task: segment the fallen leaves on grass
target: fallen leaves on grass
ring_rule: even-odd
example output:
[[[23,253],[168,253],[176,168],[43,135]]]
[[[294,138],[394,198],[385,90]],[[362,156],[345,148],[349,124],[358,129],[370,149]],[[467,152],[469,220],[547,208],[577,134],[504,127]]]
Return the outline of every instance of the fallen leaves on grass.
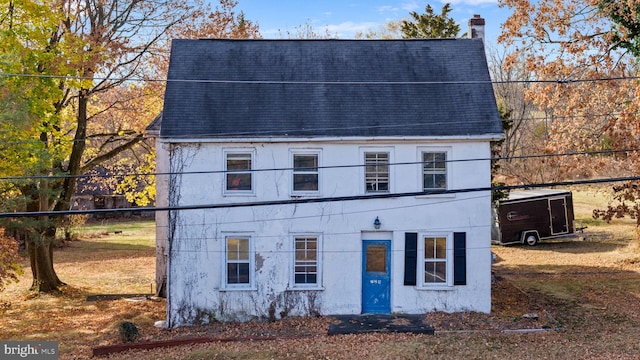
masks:
[[[501,261],[493,266],[496,274],[492,287],[492,312],[488,314],[468,312],[450,314],[441,312],[425,314],[425,322],[435,327],[436,335],[374,334],[328,336],[327,331],[332,319],[328,317],[308,318],[288,318],[273,322],[221,323],[168,330],[156,328],[154,322],[165,318],[165,302],[118,300],[87,302],[85,297],[100,288],[102,293],[136,293],[138,288],[146,288],[153,277],[154,260],[152,251],[131,247],[125,250],[103,243],[91,244],[101,239],[74,242],[56,254],[58,272],[62,279],[75,285],[63,288],[61,295],[25,296],[28,279],[0,294],[0,301],[3,320],[0,324],[0,339],[32,338],[60,341],[60,359],[82,359],[91,357],[91,347],[120,343],[118,324],[131,320],[139,329],[138,342],[200,337],[246,339],[238,342],[221,342],[115,354],[107,358],[134,359],[367,359],[486,358],[518,359],[549,358],[578,358],[583,359],[632,358],[639,352],[637,330],[640,325],[640,266],[637,253],[625,247],[617,236],[610,242],[590,236],[588,241],[542,243],[536,247],[498,247],[494,249]],[[544,333],[504,333],[511,329],[557,329]],[[247,342],[247,338],[276,340]],[[97,244],[100,248],[99,258],[93,256]]]

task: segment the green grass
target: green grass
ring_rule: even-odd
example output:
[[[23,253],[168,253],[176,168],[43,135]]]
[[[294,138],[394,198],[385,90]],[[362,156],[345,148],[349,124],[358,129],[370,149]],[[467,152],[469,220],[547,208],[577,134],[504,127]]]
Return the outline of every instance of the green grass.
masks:
[[[583,213],[579,215],[585,215],[590,216],[594,208],[604,208],[608,205],[611,198],[611,194],[603,190],[584,190],[569,188],[569,190],[572,190],[574,208],[576,208],[576,213]],[[586,209],[586,215],[582,210]]]
[[[568,190],[572,190],[572,194],[574,207],[574,212],[576,221],[582,221],[585,225],[598,226],[605,226],[608,224],[600,219],[593,219],[593,211],[597,209],[602,210],[606,209],[612,200],[612,192],[607,188],[602,188],[598,189],[594,188],[568,188]],[[635,220],[631,219],[627,218],[615,219],[611,220],[611,224],[635,224]]]
[[[0,339],[33,339],[54,340],[60,342],[60,358],[89,358],[91,346],[118,341],[117,324],[124,320],[131,320],[148,329],[153,329],[153,322],[164,318],[164,302],[132,302],[124,300],[86,302],[87,295],[102,294],[151,294],[155,284],[155,226],[153,221],[119,222],[104,222],[89,224],[75,229],[79,240],[66,242],[54,250],[54,267],[60,279],[69,285],[62,287],[60,292],[55,294],[35,294],[28,291],[32,280],[27,258],[23,262],[25,272],[18,283],[10,284],[0,295],[0,304],[6,304],[0,311]]]
[[[78,236],[78,240],[68,241],[54,251],[54,268],[62,281],[90,294],[103,293],[151,293],[152,284],[155,280],[155,223],[151,221],[117,222],[102,221],[98,223],[93,223],[74,229]],[[0,299],[10,293],[12,289],[19,292],[9,296],[18,297],[27,292],[32,280],[27,257],[22,264],[25,269],[19,283],[8,289],[4,294],[0,293]]]
[[[146,237],[154,236],[155,232],[155,222],[152,220],[146,220],[126,222],[125,221],[93,220],[81,226],[72,228],[72,231],[83,237],[87,236],[104,235],[119,233],[125,233],[131,235],[140,235]]]
[[[94,222],[78,227],[71,229],[76,234],[78,234],[78,238],[84,241],[89,241],[95,244],[105,245],[112,250],[120,250],[124,248],[117,245],[125,245],[127,249],[132,246],[155,247],[155,221],[112,222],[106,221]]]

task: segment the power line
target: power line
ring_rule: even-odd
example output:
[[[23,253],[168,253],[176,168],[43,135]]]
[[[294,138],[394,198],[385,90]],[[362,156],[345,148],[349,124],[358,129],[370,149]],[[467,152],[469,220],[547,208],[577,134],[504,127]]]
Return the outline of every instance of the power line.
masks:
[[[396,207],[385,205],[384,207],[376,208],[369,207],[365,210],[345,211],[341,210],[335,213],[331,213],[323,212],[323,216],[328,217],[340,215],[341,216],[368,213],[382,213],[386,211],[391,211],[400,209],[404,209],[433,206],[438,206],[447,203],[466,201],[490,197],[492,195],[479,195],[481,196],[466,197],[463,199],[456,198],[452,199],[440,199],[427,203],[409,205],[395,206]],[[275,217],[271,217],[267,219],[260,219],[225,221],[225,225],[240,224],[244,224],[260,222],[281,221],[299,220],[306,219],[317,218],[319,215],[305,215],[307,216],[297,215],[299,216]],[[202,226],[213,225],[216,223],[201,222],[196,223],[182,223],[182,226],[190,227],[191,226]],[[167,226],[152,225],[151,227],[155,229],[159,227],[167,228]],[[330,233],[334,235],[349,234],[352,233]],[[79,229],[88,232],[93,230],[87,229]],[[113,223],[106,226],[114,227]]]
[[[222,170],[204,170],[202,171],[168,172],[146,173],[135,173],[137,172],[114,174],[94,174],[72,175],[44,175],[22,176],[10,176],[0,177],[0,181],[7,180],[24,180],[59,179],[74,178],[78,179],[87,178],[118,178],[130,176],[137,176],[141,177],[152,176],[190,175],[219,174],[232,173],[236,171]],[[554,157],[605,155],[610,154],[635,152],[640,151],[640,148],[632,148],[628,149],[608,150],[575,152],[546,154],[522,155],[505,157],[487,158],[457,159],[450,159],[441,161],[445,163],[495,161],[529,159],[545,158]],[[277,171],[295,171],[294,167],[287,167],[285,168],[275,168],[255,169],[247,170],[247,172],[255,173]],[[365,164],[356,164],[352,165],[318,166],[318,170],[329,169],[354,168],[368,166]],[[384,164],[391,166],[416,165],[424,164],[423,160],[413,162],[398,162]]]
[[[156,137],[154,136],[145,135],[140,132],[138,136],[116,137],[113,135],[103,134],[105,135],[96,135],[92,136],[82,139],[61,139],[55,138],[55,142],[65,143],[86,142],[99,138],[111,138],[113,143],[119,141],[128,141],[138,139],[153,139]],[[10,141],[0,141],[0,145],[17,145],[40,144],[44,142],[39,139],[28,139],[30,140]]]
[[[91,214],[123,213],[132,212],[177,211],[248,207],[305,204],[362,200],[385,199],[418,196],[438,195],[476,192],[500,190],[508,190],[565,186],[630,181],[636,181],[640,180],[640,176],[634,176],[630,177],[623,177],[559,182],[518,185],[485,187],[431,191],[424,191],[389,194],[362,195],[335,197],[313,198],[232,203],[212,204],[157,207],[150,207],[107,209],[52,211],[26,212],[0,213],[0,218],[16,218],[27,217],[48,216],[52,217],[57,216]]]
[[[172,253],[197,253],[220,254],[225,254],[226,250],[212,250],[208,248],[206,249],[172,249]],[[128,247],[124,249],[120,249],[116,247],[93,247],[92,245],[91,250],[96,250],[119,251],[124,250],[131,251],[155,253],[155,249],[131,249]],[[321,251],[325,254],[361,254],[363,250],[326,250],[326,244]],[[185,237],[180,239],[185,242],[196,241],[208,241],[212,242],[220,240],[219,238],[209,237],[199,238]],[[260,254],[291,254],[295,253],[295,250],[259,250]],[[467,246],[466,249],[469,250],[479,251],[491,249],[491,246]],[[402,232],[415,232],[415,229],[395,229],[395,231]],[[389,253],[405,253],[404,249],[398,250],[390,249]],[[355,235],[359,235],[362,233],[358,232],[359,233],[346,233],[342,236]],[[319,233],[323,238],[329,236],[336,236],[331,234]],[[264,238],[260,236],[252,236],[252,239],[257,240]],[[429,231],[440,232],[443,230],[433,230],[429,229]],[[446,231],[452,231],[449,227]],[[278,236],[277,238],[282,238],[282,236]],[[323,242],[328,241],[323,239]],[[115,245],[118,243],[112,243]]]
[[[159,82],[168,83],[172,82],[187,83],[233,84],[262,85],[370,85],[462,85],[485,84],[518,84],[543,83],[560,84],[564,85],[574,83],[616,81],[639,80],[640,76],[609,77],[585,79],[549,79],[527,80],[476,80],[436,81],[389,81],[385,80],[379,81],[311,81],[307,80],[303,81],[283,80],[224,80],[202,79],[184,79],[152,78],[135,77],[123,78],[101,77],[97,76],[93,77],[89,77],[65,75],[10,73],[0,73],[0,77],[44,78],[49,79],[80,80],[124,82]]]
[[[386,205],[384,207],[374,208],[369,207],[365,210],[345,211],[341,210],[335,213],[323,212],[322,217],[340,216],[370,213],[382,214],[386,211],[392,211],[402,209],[437,206],[448,203],[467,201],[491,197],[491,194],[478,196],[466,197],[462,199],[458,198],[452,199],[439,199],[428,203],[424,203],[391,207]],[[257,222],[282,221],[286,221],[318,218],[318,215],[306,215],[308,216],[274,217],[264,220],[258,219],[231,221],[224,221],[225,225],[256,223]],[[200,222],[196,223],[181,223],[182,226],[190,227],[191,226],[199,226],[214,225],[214,223]]]
[[[600,117],[613,117],[625,114],[617,111],[612,113],[572,115],[556,115],[545,117],[528,117],[514,118],[518,121],[536,121]],[[84,142],[93,140],[99,138],[113,138],[112,142],[121,141],[128,141],[136,139],[141,139],[146,140],[155,138],[158,136],[152,136],[139,132],[137,136],[115,137],[111,134],[97,135],[79,139],[56,139],[56,141],[66,143]],[[348,130],[371,129],[383,129],[397,127],[416,126],[423,125],[423,123],[395,125],[393,124],[373,126],[360,126],[321,128],[307,128],[306,131]],[[257,132],[233,132],[210,134],[198,134],[202,137],[208,137],[212,136],[219,137],[234,137],[250,135],[252,136],[273,134],[275,132],[266,130]],[[10,141],[0,141],[0,145],[22,145],[43,143],[41,139],[28,139],[30,140]],[[474,122],[464,121],[454,121],[452,122],[442,122],[430,123],[430,125],[468,124]],[[299,131],[299,129],[291,129],[287,130],[279,130],[278,133],[285,133]],[[173,136],[172,138],[180,139],[181,138],[194,138],[186,135],[184,136]],[[638,115],[638,113],[633,113],[633,115]]]
[[[360,231],[334,232],[328,232],[324,231],[320,233],[324,236],[344,236],[360,234]],[[255,222],[264,222],[290,220],[297,220],[305,218],[318,217],[318,215],[309,216],[290,218],[276,218],[252,221]],[[277,239],[282,237],[282,234],[267,235],[261,234],[251,236],[256,239]],[[211,223],[181,223],[180,226],[185,227],[201,227],[211,225]],[[429,231],[436,232],[443,232],[450,231],[452,227],[440,227],[428,226]],[[483,225],[469,225],[459,226],[469,229],[486,228],[491,226],[491,224],[485,224]],[[427,227],[415,228],[394,228],[394,231],[401,231],[405,232],[416,231]],[[199,241],[205,241],[213,238],[205,235],[201,237],[189,237],[189,239]],[[357,212],[358,213],[377,212],[378,214],[381,210],[367,210]],[[474,198],[461,199],[451,200],[454,201],[463,201],[476,199],[481,197],[476,197]],[[416,205],[421,207],[434,206],[442,203],[435,204],[426,204]],[[316,233],[317,231],[296,232],[292,231],[291,234],[306,233]],[[225,221],[224,225],[237,224],[241,222]],[[155,229],[160,228],[168,228],[168,226],[154,226],[149,228]],[[103,242],[119,243],[115,240],[107,240]],[[329,217],[333,215],[323,214],[323,217]],[[345,215],[354,214],[355,212],[351,212],[349,213],[345,213]]]
[[[112,142],[129,141],[137,139],[145,140],[157,138],[143,133],[137,134],[139,135],[123,137],[114,137],[113,134],[96,135],[81,139],[56,139],[57,142],[70,143],[90,141],[99,138],[111,138]],[[372,126],[358,126],[333,128],[309,128],[305,130],[312,131],[341,130],[373,129],[375,128],[382,129],[398,127],[415,126],[423,125],[421,122],[412,124],[394,125],[395,124]],[[272,134],[275,132],[266,130],[259,132],[238,132],[211,134],[199,134],[203,137],[213,136],[218,137],[228,137],[266,135]],[[624,113],[608,113],[604,114],[596,114],[552,116],[551,120],[565,119],[569,119],[593,117],[609,117],[622,115]],[[30,139],[32,140],[10,141],[0,141],[0,145],[6,145],[39,144],[43,142],[38,139]],[[549,120],[549,117],[527,117],[516,119],[519,121],[534,121]],[[468,120],[458,122],[450,122],[430,123],[433,125],[469,124]],[[193,138],[190,136],[175,136],[172,138]],[[282,130],[277,133],[286,133],[288,130]],[[289,132],[297,131],[292,128]]]

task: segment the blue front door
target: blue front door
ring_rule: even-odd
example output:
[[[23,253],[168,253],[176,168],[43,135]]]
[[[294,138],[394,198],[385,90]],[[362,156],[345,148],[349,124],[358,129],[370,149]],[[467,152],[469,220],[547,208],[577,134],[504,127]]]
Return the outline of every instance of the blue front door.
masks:
[[[390,313],[390,241],[384,240],[365,240],[363,243],[363,263],[362,304],[362,313],[374,313],[383,314]]]

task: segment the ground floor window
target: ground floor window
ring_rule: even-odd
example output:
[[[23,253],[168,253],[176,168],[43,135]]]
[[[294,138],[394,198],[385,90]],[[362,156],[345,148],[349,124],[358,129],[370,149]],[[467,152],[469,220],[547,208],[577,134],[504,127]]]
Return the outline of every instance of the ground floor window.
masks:
[[[226,254],[226,285],[230,287],[247,287],[251,285],[252,281],[252,265],[250,260],[251,246],[251,238],[247,236],[226,236],[225,252]]]
[[[457,285],[466,285],[467,277],[466,232],[461,232],[419,235],[418,233],[406,232],[405,237],[404,262],[404,286],[416,286],[420,288],[439,288]]]
[[[294,247],[293,276],[293,281],[294,287],[316,287],[320,286],[320,238],[316,235],[296,235],[293,237]]]
[[[424,274],[423,279],[425,285],[442,284],[446,284],[448,278],[447,241],[447,237],[436,237],[426,236],[423,238],[424,244],[424,257],[423,264]]]

